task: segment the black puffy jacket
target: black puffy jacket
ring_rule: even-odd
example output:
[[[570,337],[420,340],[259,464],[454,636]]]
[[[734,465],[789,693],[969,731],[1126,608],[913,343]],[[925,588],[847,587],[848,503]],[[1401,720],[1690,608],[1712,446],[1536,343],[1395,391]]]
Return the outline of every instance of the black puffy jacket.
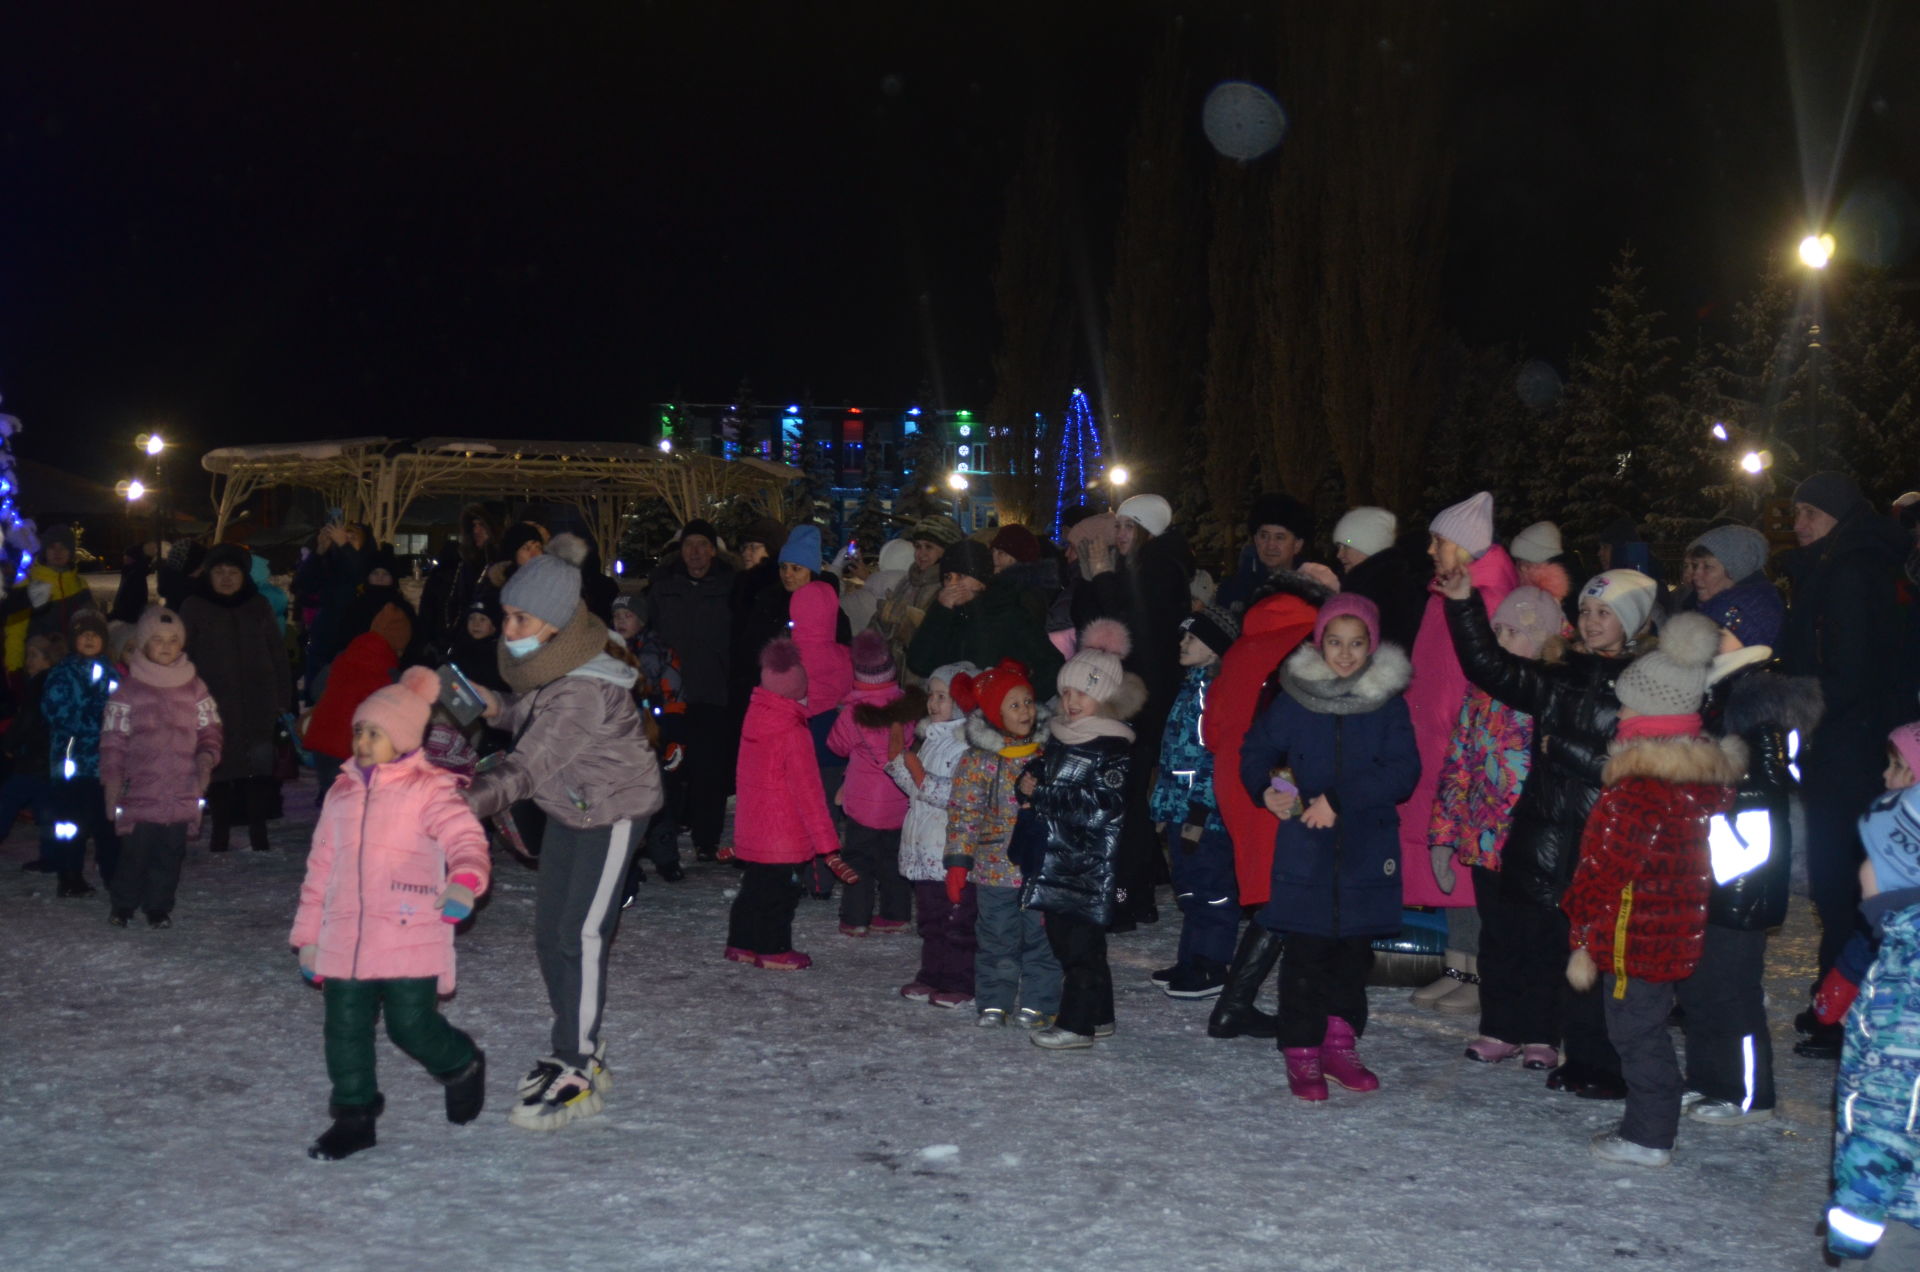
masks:
[[[1797,730],[1803,742],[1811,736],[1822,714],[1822,696],[1817,680],[1776,675],[1763,660],[1742,666],[1711,682],[1701,716],[1707,732],[1717,738],[1737,735],[1747,744],[1748,762],[1730,816],[1737,820],[1742,812],[1761,811],[1767,814],[1768,852],[1765,862],[1712,888],[1708,921],[1719,927],[1743,931],[1763,930],[1781,925],[1788,907],[1793,844],[1789,813],[1789,800],[1796,786],[1788,735]],[[1716,861],[1716,880],[1722,863]]]
[[[1363,596],[1375,603],[1380,612],[1381,639],[1405,650],[1412,650],[1424,617],[1433,571],[1432,565],[1412,542],[1401,542],[1370,556],[1346,572],[1341,591]]]
[[[1021,820],[1034,817],[1045,835],[1038,869],[1026,869],[1021,895],[1022,906],[1045,912],[1071,914],[1105,927],[1115,918],[1119,849],[1132,741],[1119,736],[1101,736],[1072,746],[1053,739],[1027,771],[1039,783]],[[1015,841],[1022,839],[1022,828],[1015,828]]]
[[[1499,875],[1505,900],[1557,908],[1578,864],[1580,843],[1587,817],[1598,796],[1619,707],[1614,682],[1631,660],[1570,651],[1558,662],[1534,662],[1500,649],[1481,601],[1475,595],[1464,601],[1446,600],[1445,609],[1459,661],[1469,680],[1504,704],[1534,718],[1531,767],[1515,809]]]

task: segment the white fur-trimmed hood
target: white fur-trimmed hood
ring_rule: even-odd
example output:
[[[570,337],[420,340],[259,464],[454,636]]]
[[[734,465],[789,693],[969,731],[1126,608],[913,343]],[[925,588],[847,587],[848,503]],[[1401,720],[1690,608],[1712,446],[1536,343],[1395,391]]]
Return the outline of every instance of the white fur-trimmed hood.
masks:
[[[1316,646],[1303,643],[1283,664],[1281,677],[1284,690],[1307,709],[1322,714],[1361,714],[1374,711],[1405,691],[1413,674],[1408,656],[1393,643],[1383,643],[1372,655],[1366,667],[1354,677],[1344,680],[1337,678]]]

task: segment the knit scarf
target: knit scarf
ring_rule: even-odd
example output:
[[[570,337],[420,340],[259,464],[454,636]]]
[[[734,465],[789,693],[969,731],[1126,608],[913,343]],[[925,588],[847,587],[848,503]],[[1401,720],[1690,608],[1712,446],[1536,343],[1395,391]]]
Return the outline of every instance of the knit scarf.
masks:
[[[1620,719],[1616,726],[1616,740],[1627,741],[1679,736],[1699,736],[1702,732],[1702,719],[1698,713],[1667,715],[1639,715]]]
[[[1118,720],[1096,714],[1069,721],[1063,716],[1055,716],[1051,725],[1051,738],[1067,745],[1080,745],[1100,737],[1113,737],[1131,743],[1135,736],[1131,727]]]
[[[129,675],[134,679],[161,689],[181,687],[191,682],[197,674],[193,664],[183,652],[173,663],[164,665],[155,662],[146,656],[143,650],[135,649],[129,652],[127,663]]]
[[[1033,756],[1041,749],[1041,743],[1031,740],[1031,734],[1028,740],[1009,744],[1001,747],[996,752],[1001,758],[1012,759],[1023,759]]]
[[[510,688],[517,693],[532,692],[580,667],[604,651],[608,638],[606,626],[581,603],[577,603],[573,617],[560,631],[537,650],[523,658],[516,658],[509,653],[503,640],[498,649],[498,669]]]

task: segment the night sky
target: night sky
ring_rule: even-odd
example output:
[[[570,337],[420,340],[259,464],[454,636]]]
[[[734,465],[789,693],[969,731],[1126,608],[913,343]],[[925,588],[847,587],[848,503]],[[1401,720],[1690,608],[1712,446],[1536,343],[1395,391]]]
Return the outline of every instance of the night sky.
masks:
[[[132,435],[161,424],[194,447],[347,434],[629,437],[648,401],[729,399],[744,378],[761,401],[903,404],[937,383],[954,407],[986,404],[996,337],[990,284],[1005,185],[1034,110],[1058,108],[1072,130],[1091,316],[1101,315],[1134,90],[1170,17],[1185,14],[1199,87],[1246,66],[1243,6],[1034,3],[1001,6],[652,4],[265,8],[155,5],[35,6],[0,30],[0,396],[28,424],[23,453],[109,479],[130,467]],[[1678,335],[1722,321],[1768,249],[1803,233],[1809,167],[1824,176],[1842,123],[1868,4],[1664,3],[1453,5],[1449,123],[1456,141],[1445,321],[1470,346],[1512,342],[1565,367],[1613,252],[1632,239]],[[1880,249],[1901,278],[1920,277],[1918,6],[1890,6],[1873,29],[1836,201],[1877,222]],[[1299,130],[1318,110],[1273,83]]]

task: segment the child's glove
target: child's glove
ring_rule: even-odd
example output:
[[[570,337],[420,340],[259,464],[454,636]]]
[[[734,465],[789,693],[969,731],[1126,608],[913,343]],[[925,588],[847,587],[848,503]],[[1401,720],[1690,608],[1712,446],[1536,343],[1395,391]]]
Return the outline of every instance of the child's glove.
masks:
[[[1842,1021],[1858,994],[1859,986],[1851,981],[1839,967],[1834,967],[1823,979],[1813,996],[1812,1007],[1816,1018],[1822,1025],[1832,1025]]]
[[[736,859],[736,851],[733,845],[723,845],[716,850],[715,859],[722,862],[730,862]]]
[[[850,886],[859,882],[861,877],[857,870],[844,860],[840,852],[835,851],[823,855],[823,862],[840,882]]]
[[[1454,852],[1450,845],[1436,843],[1430,846],[1430,857],[1434,879],[1442,893],[1451,895],[1454,891],[1457,881],[1454,866]]]
[[[963,892],[967,882],[968,870],[964,867],[955,866],[946,868],[945,879],[945,891],[950,904],[957,906],[961,903]]]
[[[315,966],[317,959],[317,944],[310,944],[299,947],[297,954],[300,973],[304,979],[316,986],[322,986],[326,978],[316,973]]]
[[[471,916],[480,882],[479,876],[468,872],[453,875],[437,901],[443,921],[450,924],[456,924]]]
[[[682,744],[675,742],[667,745],[663,759],[662,767],[665,772],[674,772],[681,766],[685,756],[685,751]]]
[[[1585,992],[1590,990],[1597,981],[1598,969],[1591,955],[1584,946],[1572,952],[1565,972],[1569,983],[1576,991]]]

